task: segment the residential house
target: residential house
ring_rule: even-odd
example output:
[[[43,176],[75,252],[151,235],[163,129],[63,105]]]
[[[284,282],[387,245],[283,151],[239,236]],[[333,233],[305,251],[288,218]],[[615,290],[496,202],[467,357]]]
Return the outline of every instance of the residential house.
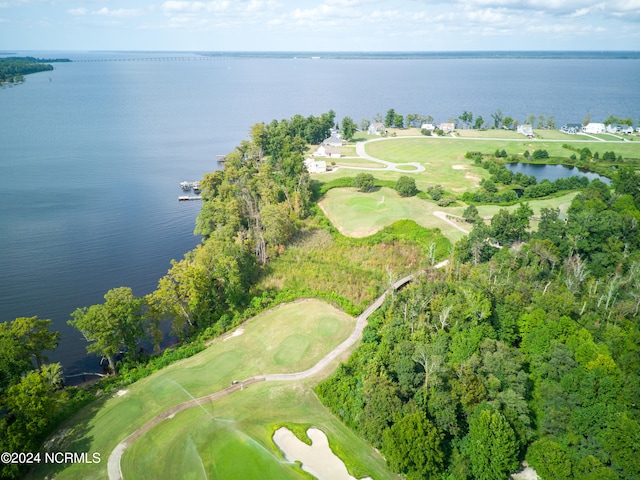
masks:
[[[620,133],[629,135],[633,134],[633,127],[625,125],[621,126],[619,131]]]
[[[523,134],[524,135],[530,138],[533,138],[534,136],[532,125],[528,124],[522,124],[517,126],[517,133]]]
[[[326,161],[322,160],[316,160],[311,158],[307,158],[304,162],[304,166],[306,167],[309,173],[323,173],[327,171]]]
[[[341,147],[343,143],[343,140],[337,134],[333,134],[328,138],[322,142],[325,146],[326,145],[333,147]]]
[[[602,123],[589,123],[589,124],[583,127],[583,133],[592,134],[601,134],[606,132],[606,128],[604,124]]]
[[[441,130],[446,134],[454,132],[455,128],[455,123],[445,122],[444,123],[440,123],[439,128]]]
[[[621,128],[618,124],[609,124],[607,125],[606,126],[606,132],[609,133],[613,134],[618,133],[620,132]]]
[[[381,135],[387,132],[384,124],[379,122],[377,122],[369,125],[368,129],[368,133],[371,135]]]
[[[341,158],[340,148],[336,147],[329,146],[322,143],[316,150],[312,156],[318,157],[337,158]]]
[[[421,130],[431,131],[432,132],[434,131],[436,127],[434,124],[428,123],[423,123],[421,126]]]
[[[583,128],[582,124],[575,124],[571,123],[573,124],[567,124],[563,125],[560,129],[561,132],[569,134],[577,134],[582,132],[582,128]]]

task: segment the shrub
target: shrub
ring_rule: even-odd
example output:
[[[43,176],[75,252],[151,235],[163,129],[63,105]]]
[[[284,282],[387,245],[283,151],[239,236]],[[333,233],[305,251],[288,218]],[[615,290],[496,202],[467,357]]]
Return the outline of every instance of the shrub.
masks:
[[[395,185],[395,189],[401,197],[408,197],[416,195],[418,191],[414,179],[410,177],[406,176],[401,176],[397,181]]]
[[[536,160],[549,158],[549,154],[547,150],[542,149],[538,149],[534,151],[533,155],[533,159],[537,159]]]
[[[372,190],[375,184],[374,178],[372,174],[364,173],[359,173],[355,178],[353,184],[359,191],[364,192],[368,192]]]

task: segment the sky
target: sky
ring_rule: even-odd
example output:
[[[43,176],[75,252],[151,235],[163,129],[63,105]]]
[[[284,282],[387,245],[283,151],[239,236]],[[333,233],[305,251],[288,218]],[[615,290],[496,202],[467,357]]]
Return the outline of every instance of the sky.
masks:
[[[0,51],[45,50],[272,51],[461,51],[508,50],[640,50],[640,0],[298,0],[0,0]]]

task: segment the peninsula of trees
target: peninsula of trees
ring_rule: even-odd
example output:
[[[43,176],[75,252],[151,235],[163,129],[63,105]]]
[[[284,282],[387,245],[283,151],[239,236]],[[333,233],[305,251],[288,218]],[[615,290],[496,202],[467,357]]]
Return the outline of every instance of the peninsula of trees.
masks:
[[[0,85],[7,83],[11,84],[15,83],[19,83],[23,81],[25,75],[45,71],[53,70],[53,66],[48,63],[61,62],[70,62],[70,59],[40,59],[32,57],[10,57],[6,58],[0,58]]]
[[[640,477],[640,245],[640,175],[633,165],[620,165],[612,174],[611,187],[598,180],[572,183],[569,187],[578,191],[564,215],[556,208],[543,208],[534,227],[527,196],[516,209],[499,209],[490,220],[481,218],[471,202],[463,215],[472,232],[453,245],[438,232],[404,219],[364,239],[345,238],[328,220],[316,203],[330,188],[355,187],[364,195],[386,183],[369,173],[329,182],[313,180],[302,164],[309,145],[325,140],[337,122],[333,113],[255,124],[248,138],[227,155],[224,169],[206,175],[201,183],[203,203],[195,228],[203,243],[175,262],[152,293],[137,298],[127,286],[107,291],[103,303],[74,310],[70,321],[89,341],[88,351],[107,358],[111,375],[100,383],[101,392],[119,388],[204,348],[205,342],[253,315],[276,304],[305,297],[323,298],[356,315],[396,279],[409,273],[423,272],[413,284],[391,295],[369,321],[357,351],[315,390],[332,413],[384,454],[391,469],[410,479],[504,479],[526,459],[546,479],[631,479]],[[57,337],[46,320],[21,318],[0,325],[0,451],[35,451],[45,436],[71,411],[95,398],[91,390],[60,389],[60,366],[46,364],[42,353],[56,345]],[[414,180],[403,173],[392,184],[404,202],[418,192]],[[164,322],[169,322],[181,346],[159,352]],[[4,465],[0,475],[11,479],[21,473],[12,465]],[[504,171],[491,163],[485,166],[504,185]],[[157,346],[151,355],[139,348],[144,342]],[[476,156],[480,165],[484,156],[502,157],[489,151]],[[444,268],[433,268],[443,258],[450,260]]]

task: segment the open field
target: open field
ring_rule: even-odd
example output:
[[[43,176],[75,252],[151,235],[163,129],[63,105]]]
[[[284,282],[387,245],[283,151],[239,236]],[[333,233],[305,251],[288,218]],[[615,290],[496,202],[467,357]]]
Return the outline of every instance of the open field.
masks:
[[[432,202],[423,200],[415,197],[405,198],[399,196],[395,190],[387,188],[381,188],[376,191],[368,193],[359,192],[353,188],[331,189],[320,203],[327,216],[341,233],[347,236],[358,237],[368,236],[398,220],[409,219],[426,228],[439,228],[445,237],[454,242],[463,237],[464,233],[434,215],[433,211],[446,211]]]
[[[123,474],[126,479],[190,478],[231,479],[292,479],[309,478],[296,466],[288,463],[270,438],[278,426],[316,426],[327,434],[334,450],[352,469],[352,475],[359,477],[369,475],[375,478],[395,478],[386,468],[384,460],[322,406],[309,385],[299,382],[259,383],[202,408],[192,408],[157,426],[129,447],[122,460]],[[187,478],[182,472],[193,473]]]
[[[489,138],[508,139],[521,140],[525,138],[522,134],[517,133],[516,131],[504,130],[500,129],[492,130],[485,130],[463,129],[457,129],[455,132],[456,136],[464,138]]]
[[[59,437],[54,446],[56,451],[99,452],[103,461],[99,464],[77,464],[63,465],[42,464],[27,478],[40,479],[56,473],[56,478],[107,478],[106,465],[109,454],[120,441],[159,413],[176,404],[223,389],[234,380],[242,380],[256,374],[300,371],[312,367],[333,348],[349,336],[355,324],[354,319],[326,303],[316,300],[308,300],[284,305],[263,313],[245,323],[233,335],[217,339],[203,352],[176,363],[127,387],[126,392],[96,400],[63,425],[58,433]],[[274,404],[268,407],[276,412],[291,407]],[[317,415],[326,415],[327,422],[336,421],[324,409]],[[250,395],[259,389],[254,385],[243,391]],[[230,409],[234,404],[237,393],[230,397]],[[251,410],[242,415],[251,416]],[[301,387],[296,392],[306,392]]]
[[[544,140],[530,140],[521,136],[516,140],[504,140],[449,138],[425,138],[394,139],[376,142],[371,142],[366,145],[366,152],[374,157],[398,163],[404,163],[412,161],[436,161],[441,158],[450,160],[462,157],[468,151],[477,151],[488,154],[504,149],[508,155],[515,154],[521,154],[528,149],[532,154],[535,149],[546,149],[552,157],[569,157],[574,151],[563,148],[563,142],[555,139]],[[612,150],[626,157],[640,157],[640,142],[619,142],[612,138],[613,142],[602,142],[595,140],[587,140],[582,136],[566,136],[574,138],[574,142],[567,141],[573,148],[580,149],[585,147],[590,148],[592,152],[598,151],[602,153],[608,150]]]
[[[364,167],[374,169],[384,169],[385,165],[355,156],[354,152],[354,156],[348,157],[343,157],[339,159],[331,160],[335,161],[337,166],[345,166]],[[355,146],[354,149],[355,152]]]
[[[469,224],[459,223],[457,228],[433,213],[438,212],[461,216],[466,206],[441,208],[433,202],[414,197],[402,198],[392,189],[384,188],[368,193],[361,193],[352,188],[337,188],[329,191],[321,202],[321,206],[330,220],[344,235],[356,237],[367,236],[400,219],[410,219],[427,228],[439,228],[444,236],[454,243],[466,234],[460,230],[470,230]],[[533,200],[529,202],[535,216],[539,215],[541,208],[560,208],[564,213],[577,193],[573,192],[559,197],[540,200]],[[493,205],[477,206],[480,215],[488,220],[503,207],[509,210],[517,209],[519,205],[504,207]]]

